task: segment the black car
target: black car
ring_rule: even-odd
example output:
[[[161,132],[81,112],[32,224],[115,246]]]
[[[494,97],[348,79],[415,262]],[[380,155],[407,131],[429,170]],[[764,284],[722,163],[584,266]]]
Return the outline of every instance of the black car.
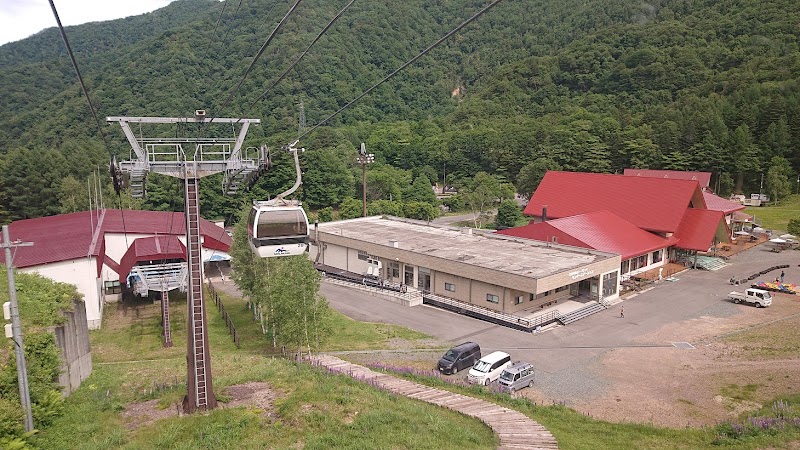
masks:
[[[481,358],[481,351],[479,345],[473,342],[465,342],[454,347],[447,351],[438,362],[438,370],[444,374],[454,374],[460,370],[467,368],[472,367],[475,362]]]

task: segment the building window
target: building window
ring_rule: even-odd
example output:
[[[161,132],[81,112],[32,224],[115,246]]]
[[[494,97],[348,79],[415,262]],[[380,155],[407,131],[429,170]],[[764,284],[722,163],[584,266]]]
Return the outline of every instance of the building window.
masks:
[[[522,296],[517,296],[515,299],[515,304],[522,304],[524,301],[524,296],[520,295]]]
[[[621,263],[621,265],[620,272],[624,274],[629,272],[630,270],[630,260],[626,260]]]
[[[603,297],[607,297],[613,295],[617,293],[617,271],[606,274],[603,275]]]
[[[367,252],[362,250],[358,250],[358,259],[360,260],[367,261],[369,258],[369,256]]]
[[[388,269],[389,273],[389,277],[394,278],[399,278],[400,271],[400,267],[399,262],[389,262]]]
[[[547,291],[544,293],[544,297],[546,297],[552,294],[553,293],[552,289],[551,291]]]
[[[116,294],[121,292],[121,288],[120,283],[117,279],[113,281],[106,281],[104,282],[105,292],[107,294]]]
[[[486,296],[486,300],[489,302],[497,304],[498,302],[499,304],[499,298],[497,295],[491,294],[487,294]]]
[[[566,290],[569,289],[569,285],[564,285],[566,286],[562,286],[556,289],[555,292],[561,292]]]
[[[444,285],[445,290],[450,292],[454,292],[456,291],[456,287],[454,284],[445,282]]]
[[[663,251],[659,250],[652,253],[652,263],[657,263],[662,261],[662,252]]]

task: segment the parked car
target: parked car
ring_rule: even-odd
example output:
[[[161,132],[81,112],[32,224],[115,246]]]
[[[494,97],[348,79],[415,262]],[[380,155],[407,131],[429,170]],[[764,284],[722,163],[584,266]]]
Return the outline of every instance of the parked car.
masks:
[[[535,373],[534,366],[528,362],[515,362],[504,369],[499,378],[498,382],[501,388],[506,391],[512,393],[520,389],[533,386],[535,379]]]
[[[440,359],[437,364],[438,370],[444,374],[454,374],[463,369],[473,366],[474,363],[481,358],[481,353],[480,346],[473,342],[465,342],[454,347],[447,351]]]
[[[496,351],[483,357],[477,361],[469,371],[467,381],[476,384],[486,385],[498,379],[505,368],[511,364],[511,358],[509,354],[500,351]]]
[[[742,293],[734,291],[729,293],[728,297],[735,303],[745,302],[753,304],[757,307],[766,307],[771,305],[773,299],[769,291],[759,289],[751,288]]]

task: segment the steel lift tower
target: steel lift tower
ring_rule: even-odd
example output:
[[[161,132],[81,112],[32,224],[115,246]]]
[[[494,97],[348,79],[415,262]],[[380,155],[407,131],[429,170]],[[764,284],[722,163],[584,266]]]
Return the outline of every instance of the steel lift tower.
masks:
[[[229,195],[236,194],[240,188],[253,180],[269,167],[269,157],[265,146],[255,150],[252,158],[247,154],[251,149],[242,152],[242,145],[250,125],[260,123],[260,119],[228,118],[206,119],[204,110],[198,110],[193,118],[138,117],[107,117],[107,121],[119,123],[131,146],[131,159],[117,164],[112,161],[112,175],[116,180],[125,179],[135,197],[144,197],[146,176],[151,172],[184,179],[188,276],[187,301],[187,394],[183,402],[184,411],[188,413],[215,408],[217,403],[213,392],[203,282],[203,265],[201,257],[201,236],[199,224],[199,178],[224,172],[223,191]],[[202,132],[220,132],[220,136],[233,127],[234,137],[177,137],[176,128],[185,127],[190,123],[202,124]],[[143,137],[142,124],[148,125],[148,131],[160,136]],[[138,138],[131,128],[131,124],[138,124]],[[221,131],[214,126],[227,127]]]

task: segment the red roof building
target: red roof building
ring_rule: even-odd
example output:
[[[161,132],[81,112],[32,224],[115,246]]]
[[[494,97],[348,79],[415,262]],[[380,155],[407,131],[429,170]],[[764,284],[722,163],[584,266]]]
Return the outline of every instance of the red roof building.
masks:
[[[730,215],[734,212],[744,210],[745,206],[738,202],[734,202],[720,197],[708,191],[704,191],[703,194],[704,200],[709,210],[720,211],[726,215]]]
[[[651,249],[670,247],[687,252],[708,251],[716,242],[728,242],[731,236],[727,218],[742,207],[699,189],[704,178],[693,172],[694,179],[688,179],[685,172],[663,171],[667,176],[649,176],[662,171],[652,171],[638,176],[628,172],[624,175],[550,171],[545,175],[524,211],[526,215],[534,217],[534,221],[541,221],[545,215],[546,222],[504,231],[501,233],[547,241],[554,237],[561,243],[622,254],[623,275],[626,271],[625,259],[636,262],[627,267],[632,271],[662,263],[663,255],[654,253],[650,259],[646,258],[647,252],[657,252]],[[678,259],[682,253],[673,251],[670,259]]]
[[[697,181],[626,176],[606,174],[548,171],[530,200],[524,211],[525,215],[541,218],[543,209],[547,208],[547,218],[563,218],[598,211],[606,210],[644,230],[664,234],[675,233],[687,208],[707,209]]]
[[[708,189],[710,184],[711,174],[710,172],[694,172],[684,171],[662,170],[638,169],[624,169],[623,176],[632,176],[656,178],[669,179],[694,180],[698,182],[702,190]]]
[[[99,328],[108,285],[119,283],[138,261],[185,259],[185,248],[178,242],[185,234],[185,218],[184,213],[131,210],[88,211],[16,221],[9,225],[10,239],[34,243],[29,247],[19,247],[14,257],[14,267],[25,272],[34,272],[59,282],[74,284],[83,295],[86,306],[87,319],[90,328]],[[227,253],[233,241],[222,228],[204,219],[200,219],[200,229],[203,240],[202,248]]]
[[[665,249],[675,244],[678,240],[673,237],[665,238],[643,230],[608,211],[599,211],[565,218],[530,224],[525,226],[498,231],[499,234],[507,235],[592,249],[621,255],[622,261],[658,250]]]

